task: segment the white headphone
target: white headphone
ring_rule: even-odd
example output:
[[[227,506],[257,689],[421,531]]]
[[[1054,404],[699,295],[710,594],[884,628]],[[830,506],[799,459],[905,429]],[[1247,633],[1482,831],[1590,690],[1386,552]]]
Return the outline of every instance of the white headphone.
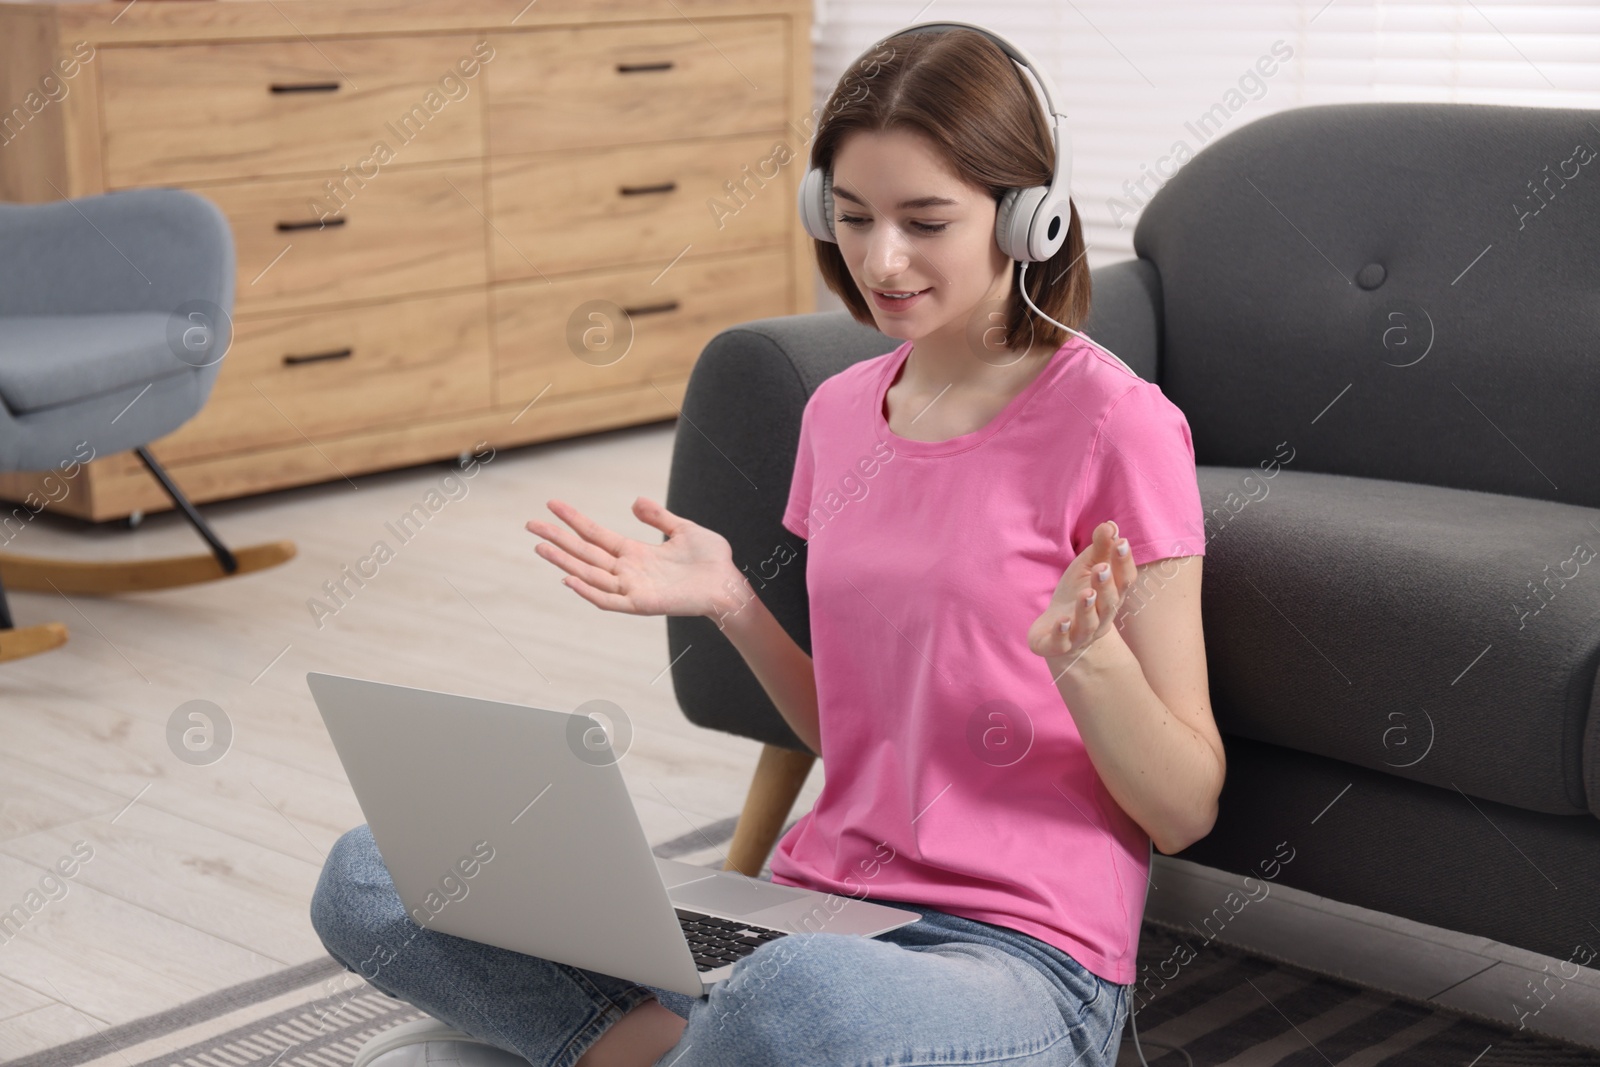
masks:
[[[967,28],[987,36],[1012,59],[1033,72],[1043,92],[1047,118],[1052,127],[1055,150],[1055,170],[1048,185],[1008,189],[997,206],[996,235],[998,246],[1007,256],[1021,263],[1046,261],[1064,244],[1070,219],[1069,192],[1072,164],[1071,140],[1048,75],[1022,49],[999,34],[971,22],[933,21],[910,25],[878,41],[866,56],[897,36],[936,29]],[[837,243],[830,172],[809,166],[800,184],[798,201],[802,224],[809,235],[818,240]]]
[[[1057,95],[1049,75],[1018,46],[1000,34],[977,24],[954,21],[933,21],[913,24],[881,39],[863,57],[898,36],[930,30],[966,27],[992,40],[1007,56],[1033,73],[1042,92],[1047,120],[1051,125],[1055,156],[1054,170],[1048,185],[1007,189],[997,206],[995,238],[1000,251],[1019,264],[1018,287],[1022,299],[1037,315],[1107,354],[1136,378],[1141,376],[1112,352],[1088,336],[1046,315],[1029,297],[1024,280],[1029,262],[1045,262],[1059,251],[1066,239],[1071,217],[1070,194],[1072,151],[1065,113],[1056,104]],[[830,172],[809,165],[798,189],[798,208],[804,230],[816,240],[837,244]]]

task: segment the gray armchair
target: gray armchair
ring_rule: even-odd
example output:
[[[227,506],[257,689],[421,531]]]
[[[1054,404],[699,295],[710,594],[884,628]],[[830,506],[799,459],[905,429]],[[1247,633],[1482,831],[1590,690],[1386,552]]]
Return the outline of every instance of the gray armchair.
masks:
[[[1600,421],[1600,182],[1590,172],[1600,112],[1468,105],[1387,103],[1304,107],[1249,122],[1205,146],[1152,197],[1133,234],[1138,258],[1095,270],[1088,332],[1160,387],[1190,420],[1207,525],[1203,612],[1213,704],[1230,765],[1215,830],[1178,856],[1258,878],[1282,841],[1295,851],[1280,881],[1320,895],[1567,959],[1597,939],[1592,910],[1600,874],[1600,560]],[[836,312],[750,322],[715,336],[693,371],[677,432],[667,507],[726,535],[753,578],[781,541],[802,554],[757,587],[782,625],[809,650],[803,545],[781,526],[803,405],[821,380],[899,343]],[[729,863],[752,875],[764,864],[812,759],[711,620],[667,620],[675,690],[689,720],[767,745]]]
[[[171,587],[265,568],[293,557],[293,543],[273,542],[232,552],[219,540],[145,446],[191,419],[206,401],[231,341],[235,267],[232,235],[223,214],[204,197],[174,189],[144,189],[37,205],[0,204],[0,471],[49,472],[52,489],[0,507],[0,545],[9,547],[56,492],[68,493],[84,464],[95,458],[133,449],[210,546],[208,554],[162,560],[86,563],[0,553],[0,662],[56,647],[66,639],[66,629],[52,622],[18,630],[13,624],[2,588],[99,594]]]

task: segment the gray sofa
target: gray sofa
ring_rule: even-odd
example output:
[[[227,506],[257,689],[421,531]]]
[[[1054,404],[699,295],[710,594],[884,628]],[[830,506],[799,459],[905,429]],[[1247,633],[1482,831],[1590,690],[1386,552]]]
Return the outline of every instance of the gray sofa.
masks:
[[[1600,111],[1384,102],[1319,106],[1280,112],[1238,127],[1202,149],[1151,198],[1133,233],[1137,258],[1095,270],[1088,332],[1159,386],[1187,414],[1208,523],[1203,612],[1213,705],[1230,767],[1215,829],[1178,856],[1240,875],[1278,870],[1278,881],[1327,897],[1580,962],[1600,941],[1600,715],[1595,710],[1600,634],[1600,230]],[[726,535],[766,604],[803,647],[810,649],[803,545],[781,526],[803,405],[822,379],[898,344],[840,311],[757,321],[723,331],[708,343],[689,383],[670,473],[667,507]],[[706,618],[667,620],[677,699],[691,722],[762,741],[777,755],[804,752],[736,651]],[[776,789],[759,774],[745,818],[765,821],[754,855],[764,858],[798,780]],[[798,566],[769,563],[780,542],[800,551]],[[1293,862],[1269,867],[1285,841]]]

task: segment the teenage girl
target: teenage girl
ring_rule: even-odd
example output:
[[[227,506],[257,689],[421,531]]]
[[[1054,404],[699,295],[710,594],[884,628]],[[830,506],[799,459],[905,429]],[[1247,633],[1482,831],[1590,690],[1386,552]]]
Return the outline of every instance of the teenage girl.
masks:
[[[814,243],[822,276],[856,318],[905,343],[826,379],[806,404],[784,526],[806,544],[813,652],[808,657],[753,594],[722,536],[640,497],[632,512],[665,538],[646,542],[607,529],[559,499],[547,505],[566,526],[532,519],[537,549],[576,594],[605,611],[716,618],[797,736],[822,757],[827,781],[813,808],[777,844],[772,881],[912,907],[923,919],[873,939],[802,932],[765,944],[699,1000],[413,926],[363,826],[335,845],[313,903],[313,922],[332,954],[345,961],[372,959],[374,943],[406,944],[369,981],[440,1019],[363,1053],[357,1067],[408,1067],[446,1058],[484,1067],[853,1067],[866,1064],[1001,1063],[1022,1067],[1114,1064],[1128,1010],[1152,847],[1174,854],[1211,830],[1226,766],[1210,708],[1200,609],[1203,522],[1188,423],[1157,387],[1067,327],[1088,315],[1091,285],[1076,207],[1060,250],[1027,273],[997,245],[997,214],[1006,190],[1049,184],[1056,166],[1050,124],[1019,67],[985,34],[957,27],[896,36],[847,70],[823,114],[809,162],[831,179],[831,234]]]

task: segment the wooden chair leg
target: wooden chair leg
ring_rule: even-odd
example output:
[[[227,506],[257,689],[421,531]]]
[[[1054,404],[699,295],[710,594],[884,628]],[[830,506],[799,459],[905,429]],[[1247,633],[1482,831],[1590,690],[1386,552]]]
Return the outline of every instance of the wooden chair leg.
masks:
[[[172,588],[256,572],[282,564],[296,555],[296,547],[293,541],[276,541],[247,546],[229,554],[234,570],[228,571],[212,553],[150,559],[98,561],[80,561],[0,553],[0,581],[13,590],[101,596]]]
[[[185,517],[211,549],[207,554],[122,561],[81,561],[0,554],[0,581],[20,590],[101,596],[175,588],[263,570],[282,564],[296,555],[294,542],[280,541],[252,545],[234,552],[225,545],[153,455],[143,446],[133,449]]]
[[[54,621],[29,627],[0,629],[0,663],[25,658],[63,645],[68,640],[68,632],[65,626]]]
[[[3,581],[0,581],[0,662],[19,660],[58,647],[68,640],[67,630],[62,624],[53,622],[19,629],[15,627],[6,597]]]
[[[729,850],[724,870],[735,870],[749,877],[758,877],[770,855],[817,756],[807,751],[797,751],[773,745],[764,745]]]

